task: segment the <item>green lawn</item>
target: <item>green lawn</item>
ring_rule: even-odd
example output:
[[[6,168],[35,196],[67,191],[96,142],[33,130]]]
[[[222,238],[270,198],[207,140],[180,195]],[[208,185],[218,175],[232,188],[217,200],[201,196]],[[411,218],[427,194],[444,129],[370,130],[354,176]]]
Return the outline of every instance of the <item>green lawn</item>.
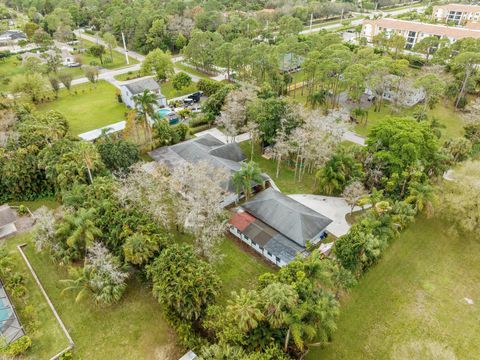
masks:
[[[197,91],[197,84],[193,82],[190,86],[179,90],[174,89],[173,86],[172,82],[168,82],[166,83],[161,83],[160,85],[162,94],[168,99],[170,99],[174,98],[193,93],[193,92]]]
[[[129,71],[126,73],[121,74],[114,76],[115,79],[119,81],[125,81],[132,80],[138,78],[142,76],[139,70],[135,71]]]
[[[27,246],[26,253],[56,308],[66,325],[75,343],[75,353],[77,358],[82,359],[149,359],[158,357],[164,359],[177,359],[181,353],[175,346],[175,336],[173,332],[163,319],[161,307],[151,294],[151,289],[134,278],[130,280],[125,295],[118,304],[111,306],[96,306],[88,298],[75,303],[75,294],[61,294],[63,288],[59,280],[68,278],[67,270],[52,263],[46,254],[39,254],[35,253],[33,246]],[[42,359],[46,356],[39,356],[34,358]]]
[[[113,51],[113,61],[111,61],[110,53],[107,48],[104,57],[103,55],[104,60],[104,64],[102,65],[99,58],[94,57],[87,52],[81,53],[81,63],[85,65],[89,65],[93,62],[96,64],[101,66],[107,69],[116,69],[139,63],[135,58],[129,57],[129,64],[126,63],[125,55],[120,53],[116,51]],[[83,47],[88,50],[94,43],[84,39],[80,39],[81,43],[83,43]]]
[[[75,135],[123,120],[126,109],[125,105],[118,102],[115,94],[116,90],[115,87],[105,81],[99,81],[95,88],[91,83],[83,84],[72,87],[70,94],[66,89],[61,89],[59,99],[37,106],[39,111],[55,110],[60,112],[65,115],[70,125],[71,133]]]
[[[220,300],[222,302],[229,298],[232,291],[238,291],[242,288],[250,289],[256,286],[259,276],[267,272],[275,271],[275,266],[271,265],[262,257],[240,241],[233,238],[233,236],[225,239],[221,245],[220,250],[224,257],[216,266],[216,270],[222,280],[223,285]]]
[[[480,269],[478,262],[480,251],[480,237],[461,237],[448,235],[447,226],[439,220],[420,218],[392,244],[378,264],[365,274],[350,296],[342,305],[338,328],[333,337],[333,342],[324,348],[311,351],[307,359],[390,359],[394,360],[409,359],[431,360],[436,359],[478,359],[480,355],[480,334],[479,330],[480,308]],[[468,305],[464,298],[474,299],[475,305]]]
[[[29,208],[32,212],[43,206],[45,206],[49,208],[54,209],[61,205],[58,201],[56,201],[53,197],[51,198],[46,198],[30,201],[19,201],[9,202],[9,205],[16,206],[23,205]]]
[[[179,62],[175,62],[174,65],[174,67],[178,69],[193,75],[195,75],[201,78],[205,79],[209,79],[210,77],[205,73],[198,70],[193,67],[187,66]]]
[[[446,104],[444,101],[440,101],[433,110],[428,110],[429,117],[435,117],[446,127],[441,130],[444,137],[457,137],[463,135],[463,121],[458,113],[453,109],[453,105],[449,103]],[[397,113],[392,113],[391,108],[386,101],[380,112],[374,112],[372,107],[369,111],[367,125],[362,124],[355,126],[355,132],[361,135],[367,136],[373,126],[377,124],[379,120],[388,116],[409,116],[413,114],[415,108],[407,108],[401,109],[401,111]]]
[[[283,192],[287,194],[304,194],[315,193],[315,174],[310,174],[306,173],[301,181],[295,180],[295,176],[294,165],[290,166],[285,165],[285,162],[282,163],[278,179],[275,177],[276,173],[276,161],[266,159],[261,156],[260,146],[256,146],[254,152],[253,161],[257,163],[262,171],[267,173],[273,180],[280,189]],[[246,156],[250,159],[251,155],[251,145],[250,140],[239,144]]]
[[[18,60],[16,56],[11,56],[1,61],[0,62],[0,92],[8,91],[9,87],[9,82],[13,76],[21,74],[25,72],[25,68],[21,66],[22,64],[21,60]]]
[[[33,306],[36,310],[36,318],[39,324],[36,330],[32,331],[27,331],[26,334],[31,337],[33,345],[30,350],[26,354],[28,358],[37,359],[48,359],[68,346],[68,342],[40,290],[36,284],[28,268],[16,246],[29,241],[29,235],[17,235],[17,236],[9,238],[4,242],[9,252],[13,258],[16,269],[24,277],[27,294],[26,301],[21,300],[14,298],[12,300],[16,308],[17,314],[19,314],[22,325],[26,326],[26,321],[22,315],[22,309],[26,306]]]

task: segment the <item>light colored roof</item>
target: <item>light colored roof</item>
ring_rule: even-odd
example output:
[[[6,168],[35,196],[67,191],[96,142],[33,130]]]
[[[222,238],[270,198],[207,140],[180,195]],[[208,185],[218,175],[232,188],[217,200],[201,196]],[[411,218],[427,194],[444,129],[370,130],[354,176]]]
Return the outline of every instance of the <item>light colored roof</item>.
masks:
[[[0,33],[0,38],[8,38],[12,40],[23,39],[27,39],[27,38],[24,32],[20,30],[7,30],[7,31]]]
[[[255,196],[253,199],[242,205],[243,209],[302,247],[306,247],[306,241],[314,238],[326,228],[332,221],[332,220],[274,189],[268,188]]]
[[[4,205],[0,206],[0,227],[2,227],[9,224],[14,223],[16,219],[16,215],[14,211],[7,205]]]
[[[480,12],[480,7],[479,5],[459,4],[455,4],[451,3],[453,4],[448,4],[436,6],[433,8],[441,8],[448,11],[472,12]]]
[[[141,93],[143,93],[145,90],[150,91],[155,91],[160,90],[160,86],[158,84],[153,78],[149,77],[147,77],[124,84],[121,86],[124,86],[134,95]]]
[[[371,20],[366,20],[362,23],[381,27],[384,29],[389,29],[405,31],[412,31],[424,33],[426,34],[443,36],[457,39],[466,38],[480,38],[480,30],[475,30],[464,28],[433,24],[428,24],[419,22],[385,18],[381,19]]]
[[[192,351],[191,350],[189,351],[178,360],[193,360],[197,359],[197,355]]]
[[[123,121],[105,126],[104,127],[93,130],[83,133],[79,135],[78,136],[84,140],[90,141],[94,140],[98,138],[102,135],[102,130],[105,130],[107,134],[115,133],[124,130],[124,129],[126,125],[126,121]]]

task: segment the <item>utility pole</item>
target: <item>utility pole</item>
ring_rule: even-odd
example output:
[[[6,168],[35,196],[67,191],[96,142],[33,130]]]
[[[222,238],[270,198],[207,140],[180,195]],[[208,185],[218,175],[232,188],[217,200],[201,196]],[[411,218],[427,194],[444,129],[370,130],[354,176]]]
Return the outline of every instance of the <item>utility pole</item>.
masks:
[[[312,31],[313,19],[313,13],[311,13],[310,22],[310,28],[309,26],[310,33]]]
[[[342,8],[341,15],[341,20],[343,20],[344,10],[344,8]]]
[[[126,47],[125,36],[124,37],[124,33],[122,30],[122,38],[124,50],[127,65],[129,65],[129,62],[128,51]]]

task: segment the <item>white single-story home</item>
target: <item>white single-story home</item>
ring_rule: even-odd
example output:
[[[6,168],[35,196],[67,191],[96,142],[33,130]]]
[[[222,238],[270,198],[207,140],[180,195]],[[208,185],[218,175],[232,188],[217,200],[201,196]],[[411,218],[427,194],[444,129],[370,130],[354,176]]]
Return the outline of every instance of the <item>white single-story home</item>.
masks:
[[[272,188],[268,188],[254,196],[251,200],[241,206],[229,222],[229,229],[231,233],[276,265],[280,267],[287,265],[299,254],[307,255],[309,251],[309,246],[317,244],[323,240],[327,235],[326,229],[332,220]]]
[[[161,92],[159,84],[151,77],[144,77],[146,78],[137,79],[121,85],[121,97],[126,106],[130,108],[135,108],[135,104],[134,97],[146,91],[151,92],[157,95],[157,106],[160,108],[165,107],[167,104],[166,98]]]

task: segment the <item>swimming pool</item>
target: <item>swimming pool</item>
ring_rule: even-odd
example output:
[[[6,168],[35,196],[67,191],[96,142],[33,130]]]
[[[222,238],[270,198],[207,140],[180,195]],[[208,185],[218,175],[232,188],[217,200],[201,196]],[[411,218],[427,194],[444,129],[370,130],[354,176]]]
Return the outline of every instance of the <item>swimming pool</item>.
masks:
[[[162,108],[157,111],[158,116],[159,114],[160,119],[164,119],[165,118],[169,120],[169,124],[172,125],[179,123],[179,118],[177,114],[170,109],[168,108]]]
[[[0,299],[0,329],[3,328],[4,322],[10,318],[12,314],[12,310],[8,303],[7,303],[2,299]]]

